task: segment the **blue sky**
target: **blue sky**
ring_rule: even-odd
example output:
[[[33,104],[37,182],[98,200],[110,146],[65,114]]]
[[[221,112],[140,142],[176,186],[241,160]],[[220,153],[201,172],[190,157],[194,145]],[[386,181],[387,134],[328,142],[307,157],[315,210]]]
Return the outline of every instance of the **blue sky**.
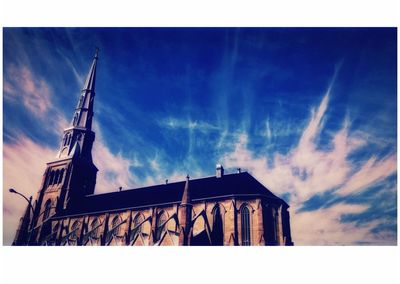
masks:
[[[121,28],[63,29],[8,28],[3,30],[4,40],[3,104],[4,188],[14,187],[28,195],[33,195],[37,192],[46,163],[55,157],[61,140],[62,129],[69,124],[96,46],[100,49],[96,86],[95,121],[96,142],[93,151],[94,161],[99,170],[96,193],[115,191],[120,186],[131,188],[173,180],[183,180],[188,172],[193,178],[214,175],[216,163],[222,163],[228,172],[234,172],[237,167],[247,170],[272,191],[291,204],[292,232],[295,244],[312,245],[395,245],[397,241],[397,85],[396,29],[307,28],[172,28],[132,29]],[[4,243],[10,243],[25,203],[4,192]]]

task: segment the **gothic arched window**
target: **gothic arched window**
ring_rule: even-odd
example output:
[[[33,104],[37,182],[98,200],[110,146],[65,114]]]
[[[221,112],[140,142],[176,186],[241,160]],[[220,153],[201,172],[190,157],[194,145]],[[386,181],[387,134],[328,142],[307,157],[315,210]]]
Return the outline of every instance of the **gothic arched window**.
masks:
[[[79,226],[80,225],[79,221],[75,221],[72,226],[71,228],[71,232],[70,239],[74,240],[77,239]]]
[[[119,235],[121,226],[116,227],[121,223],[121,220],[119,216],[115,216],[112,221],[112,226],[113,230],[112,234],[115,235]]]
[[[65,144],[70,145],[72,138],[72,134],[68,134],[67,137],[67,143]]]
[[[164,225],[165,225],[166,220],[166,216],[164,212],[162,211],[158,216],[157,221],[156,236],[156,240],[158,240],[160,239],[162,234],[165,230],[166,229]]]
[[[80,113],[79,111],[75,113],[73,119],[73,125],[76,126],[79,124],[79,117]]]
[[[212,212],[213,219],[212,228],[212,245],[223,245],[223,226],[221,213],[220,209],[220,205],[217,203],[214,208]]]
[[[142,228],[141,224],[144,220],[144,219],[143,215],[139,213],[140,214],[137,214],[133,221],[133,228],[131,232],[131,241],[135,239],[137,235],[138,235],[142,232]]]
[[[78,106],[78,107],[82,107],[83,98],[84,98],[82,94],[79,99]]]
[[[99,231],[99,227],[100,223],[98,218],[95,218],[91,223],[90,229],[91,229],[90,237],[95,239],[98,238]]]
[[[242,242],[242,246],[250,246],[251,244],[251,237],[250,233],[251,229],[250,222],[250,213],[249,209],[245,206],[244,205],[241,209],[241,232]]]
[[[56,170],[53,182],[53,184],[58,184],[59,177],[60,171],[58,170]]]
[[[49,180],[48,185],[52,185],[54,180],[54,173],[55,175],[54,171],[51,171],[49,178]]]
[[[64,175],[64,169],[61,169],[59,177],[57,184],[58,182],[58,184],[61,183]]]
[[[51,201],[50,199],[46,201],[43,215],[43,221],[44,221],[49,218],[51,207]]]

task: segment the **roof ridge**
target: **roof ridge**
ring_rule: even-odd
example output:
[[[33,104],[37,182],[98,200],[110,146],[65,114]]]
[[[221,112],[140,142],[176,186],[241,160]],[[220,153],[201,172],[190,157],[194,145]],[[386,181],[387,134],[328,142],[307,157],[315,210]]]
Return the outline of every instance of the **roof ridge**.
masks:
[[[160,186],[170,186],[175,184],[184,183],[185,183],[185,180],[181,180],[183,181],[178,181],[174,182],[164,183],[145,186],[135,188],[131,188],[119,191],[114,191],[99,193],[95,193],[88,195],[86,195],[86,197],[90,197],[104,195],[114,193],[120,193],[127,192],[135,190],[144,189]],[[247,171],[243,171],[239,173],[233,173],[225,174],[222,178],[226,176],[230,176],[246,174],[250,176],[251,176]],[[192,179],[191,178],[191,182],[212,178],[217,178],[215,177],[217,176],[213,175],[212,176],[208,176]]]

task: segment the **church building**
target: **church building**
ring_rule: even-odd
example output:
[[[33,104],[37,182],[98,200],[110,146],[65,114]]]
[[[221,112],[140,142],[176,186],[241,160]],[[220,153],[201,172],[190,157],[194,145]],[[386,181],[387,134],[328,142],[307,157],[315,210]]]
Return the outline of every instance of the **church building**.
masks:
[[[98,169],[94,164],[91,153],[95,137],[92,127],[94,107],[96,72],[98,60],[98,50],[96,52],[76,107],[70,126],[63,130],[59,151],[55,159],[47,163],[40,187],[32,208],[28,206],[17,230],[13,245],[124,245],[131,246],[164,245],[205,246],[224,245],[236,246],[271,245],[293,245],[290,230],[290,220],[287,203],[275,195],[248,173],[240,170],[235,173],[226,174],[222,165],[217,165],[215,176],[193,179],[188,176],[182,181],[101,194],[94,194]]]

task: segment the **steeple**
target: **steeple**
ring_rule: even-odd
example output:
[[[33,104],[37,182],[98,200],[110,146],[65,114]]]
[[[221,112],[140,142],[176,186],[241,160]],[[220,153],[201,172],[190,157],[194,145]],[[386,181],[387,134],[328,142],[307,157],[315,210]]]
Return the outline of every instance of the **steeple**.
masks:
[[[91,151],[95,136],[94,132],[92,130],[92,121],[94,113],[94,108],[95,86],[98,55],[99,50],[97,48],[95,54],[80,95],[70,126],[64,130],[63,137],[59,153],[57,157],[62,158],[84,155],[86,159],[91,160]]]
[[[95,86],[96,72],[98,56],[98,49],[96,49],[95,55],[93,61],[91,65],[84,85],[71,123],[71,126],[76,127],[81,127],[86,129],[91,130],[92,124],[93,111],[93,107],[95,92]]]
[[[70,161],[74,167],[73,174],[69,169],[64,167],[65,176],[71,174],[77,179],[70,182],[75,182],[74,189],[76,194],[92,194],[95,188],[97,167],[93,164],[92,154],[92,150],[95,139],[95,134],[92,130],[92,121],[94,110],[95,85],[98,56],[98,50],[97,48],[92,62],[75,111],[71,125],[63,130],[63,137],[61,143],[60,150],[55,161],[48,163],[49,166],[55,163],[55,165],[61,161]]]
[[[92,124],[95,89],[96,72],[98,57],[98,51],[97,49],[92,62],[76,108],[74,114],[72,122],[67,128],[63,130],[63,134],[59,152],[55,159],[47,163],[46,169],[43,175],[41,184],[36,201],[32,216],[30,217],[29,207],[21,223],[20,230],[32,244],[41,244],[52,231],[50,218],[52,216],[77,204],[81,204],[84,196],[89,195],[94,193],[98,168],[93,164],[92,154],[92,150],[95,139],[95,134],[92,130]],[[27,238],[27,227],[36,228]],[[18,233],[15,243],[27,242],[27,239],[21,240]]]
[[[93,61],[91,66],[82,91],[90,90],[94,91],[95,85],[96,66],[97,65],[98,55],[99,50],[97,47]]]

